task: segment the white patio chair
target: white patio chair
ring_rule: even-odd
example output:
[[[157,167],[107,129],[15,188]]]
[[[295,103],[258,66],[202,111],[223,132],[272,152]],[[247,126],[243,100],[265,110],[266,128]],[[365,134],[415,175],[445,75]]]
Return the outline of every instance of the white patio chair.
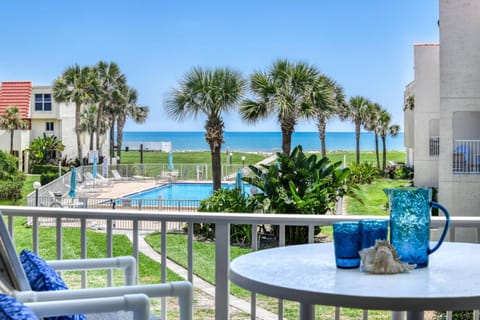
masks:
[[[118,269],[124,269],[125,285],[116,287],[73,289],[53,291],[33,291],[9,233],[6,226],[3,216],[0,211],[0,281],[1,291],[8,292],[22,302],[35,302],[64,300],[91,299],[114,297],[119,297],[130,294],[144,294],[150,297],[164,297],[169,296],[178,297],[181,320],[191,320],[193,316],[193,290],[190,282],[182,281],[158,284],[140,285],[135,285],[136,273],[136,260],[132,257],[121,257],[98,259],[61,260],[49,261],[47,266],[41,266],[47,268],[51,274],[56,275],[52,278],[60,277],[54,271],[50,271],[50,267],[58,271],[63,270]],[[110,319],[119,319],[119,314],[114,314]],[[57,281],[58,279],[48,279],[48,281]]]
[[[48,201],[40,204],[42,206],[57,207],[80,208],[87,208],[88,198],[82,197],[77,199],[77,198],[73,199],[68,196],[69,192],[67,192],[63,194],[59,193],[58,195],[52,192],[53,191],[48,191]]]
[[[23,303],[23,307],[21,305],[22,303],[12,297],[9,302],[17,309],[9,315],[14,316],[26,316],[23,312],[30,310],[39,318],[48,317],[55,317],[74,314],[85,314],[88,320],[95,319],[101,317],[105,318],[106,315],[113,312],[118,313],[119,310],[124,311],[126,315],[130,312],[133,313],[133,319],[144,320],[150,319],[150,302],[148,296],[141,294],[128,295],[104,298],[65,300],[60,300],[37,302],[31,302]],[[4,309],[7,309],[9,306],[5,304]],[[28,308],[26,310],[22,307]]]

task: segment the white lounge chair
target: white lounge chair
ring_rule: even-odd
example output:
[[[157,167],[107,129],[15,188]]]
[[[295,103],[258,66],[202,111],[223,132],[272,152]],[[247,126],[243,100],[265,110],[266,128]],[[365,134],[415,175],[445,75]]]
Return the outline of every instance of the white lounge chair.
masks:
[[[90,184],[94,186],[111,186],[112,184],[109,179],[108,179],[104,177],[99,174],[98,173],[96,177],[95,178],[91,172],[85,172],[84,175],[86,179],[85,178],[85,183]]]
[[[133,294],[144,294],[150,297],[162,297],[171,296],[178,297],[180,308],[180,320],[192,320],[193,315],[193,293],[191,283],[186,281],[146,285],[135,285],[136,277],[136,260],[132,257],[121,257],[98,259],[60,260],[46,262],[29,252],[28,257],[33,256],[35,261],[41,260],[42,270],[46,270],[54,277],[59,277],[51,268],[59,270],[118,269],[124,269],[125,285],[121,286],[103,288],[73,289],[54,291],[33,291],[9,233],[6,226],[3,216],[0,211],[0,265],[0,281],[2,292],[8,292],[21,302],[34,302],[87,299],[95,299],[117,297]],[[115,312],[110,319],[119,319],[119,315]],[[93,307],[90,311],[96,312]],[[32,274],[32,269],[27,273]]]
[[[125,181],[130,179],[128,177],[124,177],[120,175],[120,174],[116,169],[112,169],[111,171],[113,178],[111,178],[115,181]]]

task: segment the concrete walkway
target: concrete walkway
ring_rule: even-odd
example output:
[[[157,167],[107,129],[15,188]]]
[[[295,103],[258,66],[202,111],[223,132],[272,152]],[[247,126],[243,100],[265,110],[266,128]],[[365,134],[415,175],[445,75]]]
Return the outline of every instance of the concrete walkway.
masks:
[[[211,298],[211,308],[215,309],[215,287],[204,280],[194,275],[193,280],[194,289],[200,290]],[[150,247],[144,238],[147,233],[143,233],[141,232],[138,239],[139,251],[149,257],[153,260],[159,262],[161,261],[161,255]],[[248,314],[250,313],[250,303],[230,295],[230,306]],[[186,280],[188,277],[188,273],[186,269],[167,258],[167,268],[168,268]],[[278,315],[258,307],[256,309],[256,319],[263,320],[278,320]],[[125,235],[133,242],[132,232],[128,231],[124,232],[116,229],[116,233],[121,233]],[[194,293],[194,301],[196,301]]]

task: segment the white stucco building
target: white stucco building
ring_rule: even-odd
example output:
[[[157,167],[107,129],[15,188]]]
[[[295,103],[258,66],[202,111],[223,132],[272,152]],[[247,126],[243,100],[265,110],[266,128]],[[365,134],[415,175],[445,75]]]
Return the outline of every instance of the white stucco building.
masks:
[[[18,152],[20,169],[27,170],[28,166],[28,155],[27,150],[32,140],[44,134],[48,136],[55,135],[66,146],[60,157],[68,159],[73,159],[77,158],[77,143],[75,131],[75,105],[70,103],[58,103],[54,100],[51,86],[33,86],[30,81],[3,81],[0,87],[0,113],[3,113],[5,109],[11,106],[17,106],[23,118],[28,121],[30,127],[26,130],[18,130],[14,132],[13,149]],[[0,149],[8,152],[10,149],[10,133],[4,130],[0,130]],[[82,133],[81,140],[83,153],[82,158],[87,156],[89,149],[89,137],[87,133]],[[104,144],[106,138],[104,135],[101,139],[101,154],[108,157],[109,153],[108,146]]]
[[[414,80],[405,89],[405,98],[414,97],[414,109],[405,111],[405,142],[408,152],[408,162],[414,165],[416,186],[438,187],[439,193],[439,201],[448,208],[452,215],[473,216],[480,216],[480,55],[480,0],[440,0],[439,26],[440,44],[414,44]],[[461,229],[455,235],[457,240],[476,240],[477,231],[473,229]]]

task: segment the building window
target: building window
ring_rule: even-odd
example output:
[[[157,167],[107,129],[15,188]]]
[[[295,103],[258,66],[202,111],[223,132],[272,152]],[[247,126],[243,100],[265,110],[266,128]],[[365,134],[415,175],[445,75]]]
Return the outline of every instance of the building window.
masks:
[[[46,122],[46,131],[49,132],[54,131],[54,122]]]
[[[35,94],[35,111],[52,111],[52,99],[51,94]]]
[[[439,120],[437,119],[434,119],[430,120],[430,129],[429,150],[429,155],[433,157],[438,157],[439,155],[440,146],[439,133]]]

